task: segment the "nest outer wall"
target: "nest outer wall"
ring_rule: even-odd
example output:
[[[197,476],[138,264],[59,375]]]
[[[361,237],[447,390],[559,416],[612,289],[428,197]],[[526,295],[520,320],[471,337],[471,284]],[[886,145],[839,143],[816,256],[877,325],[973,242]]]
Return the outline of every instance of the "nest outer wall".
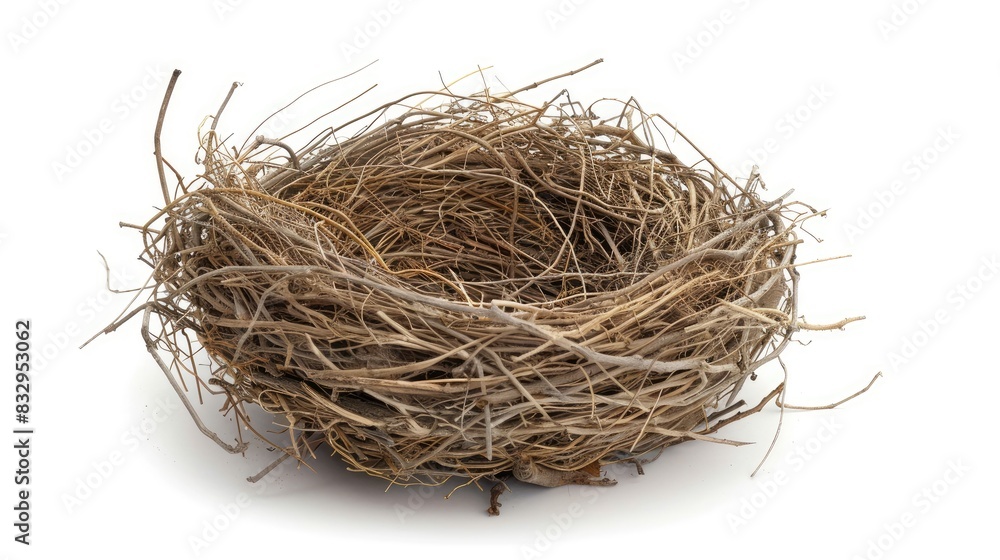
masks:
[[[729,418],[742,385],[761,365],[777,357],[796,328],[796,224],[807,214],[781,198],[762,200],[757,173],[738,183],[707,158],[687,166],[669,145],[687,140],[660,116],[644,113],[634,101],[605,100],[585,108],[562,97],[532,106],[511,93],[456,95],[446,88],[424,104],[424,92],[372,110],[367,128],[345,139],[330,127],[296,150],[281,139],[258,138],[241,151],[222,147],[215,129],[221,109],[202,138],[204,174],[188,185],[181,181],[165,207],[142,228],[144,261],[153,268],[153,296],[144,307],[156,324],[147,337],[151,352],[166,351],[165,373],[221,388],[241,422],[290,456],[303,459],[324,443],[356,470],[401,484],[440,484],[452,476],[477,480],[507,473],[544,486],[611,483],[598,477],[601,464],[639,460],[687,439],[725,441],[710,435]],[[275,414],[279,435],[249,423],[245,402]],[[213,369],[197,365],[199,346],[215,361]]]

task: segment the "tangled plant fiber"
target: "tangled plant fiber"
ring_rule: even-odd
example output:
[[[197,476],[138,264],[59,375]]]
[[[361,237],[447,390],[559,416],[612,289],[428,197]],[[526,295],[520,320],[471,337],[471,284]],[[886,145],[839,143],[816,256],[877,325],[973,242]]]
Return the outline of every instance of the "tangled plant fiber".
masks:
[[[645,113],[635,101],[604,100],[589,107],[563,102],[568,93],[536,106],[515,97],[538,84],[503,94],[435,92],[435,106],[412,102],[428,92],[420,92],[370,111],[368,127],[347,139],[330,127],[297,150],[280,139],[258,138],[244,150],[225,149],[215,131],[222,106],[202,140],[205,174],[170,194],[158,137],[177,71],[162,105],[155,144],[166,206],[140,229],[145,247],[142,257],[153,269],[152,297],[117,324],[142,311],[148,348],[183,398],[187,378],[222,391],[239,422],[301,461],[325,444],[355,469],[400,484],[439,484],[451,477],[494,480],[505,472],[537,485],[613,484],[600,476],[600,466],[621,461],[640,463],[666,447],[691,439],[735,443],[712,435],[720,426],[754,412],[781,392],[781,384],[758,406],[747,410],[736,394],[761,366],[779,356],[795,331],[810,327],[797,318],[796,226],[816,212],[783,196],[764,201],[757,172],[738,183],[704,156],[694,166],[681,162],[660,128],[687,145],[686,138],[662,117]],[[250,424],[243,404],[252,402],[275,415],[278,437]],[[232,452],[244,450],[243,435],[231,446],[202,424],[190,402],[184,401],[203,431]],[[194,358],[203,349],[217,366],[207,369]]]

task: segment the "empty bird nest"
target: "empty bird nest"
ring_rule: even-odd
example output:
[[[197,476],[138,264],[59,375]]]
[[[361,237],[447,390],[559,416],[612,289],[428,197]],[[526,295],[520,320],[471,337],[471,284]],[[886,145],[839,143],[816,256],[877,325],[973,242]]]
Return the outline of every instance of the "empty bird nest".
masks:
[[[662,116],[645,113],[635,101],[603,100],[589,106],[567,102],[567,93],[536,105],[517,98],[540,83],[506,93],[417,92],[318,134],[296,149],[283,139],[258,136],[242,149],[226,148],[215,128],[225,103],[200,137],[204,173],[187,184],[161,156],[159,138],[176,71],[162,105],[155,147],[166,205],[140,228],[152,277],[149,300],[105,331],[143,311],[147,346],[182,397],[191,378],[198,387],[224,392],[239,423],[298,460],[314,457],[324,444],[354,469],[400,484],[439,484],[451,477],[493,480],[510,472],[522,480],[546,486],[613,483],[600,477],[600,465],[645,460],[666,447],[691,439],[728,442],[712,434],[721,426],[755,411],[736,399],[743,384],[784,349],[795,331],[807,327],[797,316],[797,225],[816,212],[783,196],[762,199],[758,174],[736,180],[702,155],[682,162],[677,147],[701,154]],[[191,402],[185,402],[202,431],[232,452],[246,448],[241,429],[236,444],[228,444],[200,421]],[[275,426],[254,426],[244,407],[250,402],[273,414]],[[343,131],[361,122],[367,125],[350,136]],[[177,188],[168,188],[167,174],[176,175]],[[205,351],[212,363],[194,357]]]

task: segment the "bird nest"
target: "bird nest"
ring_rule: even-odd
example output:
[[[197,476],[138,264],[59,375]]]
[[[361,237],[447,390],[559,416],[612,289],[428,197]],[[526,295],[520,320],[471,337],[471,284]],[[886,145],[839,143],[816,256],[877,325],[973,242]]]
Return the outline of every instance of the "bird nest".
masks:
[[[205,174],[170,193],[158,138],[176,72],[162,106],[155,148],[166,205],[141,230],[145,248],[141,256],[152,268],[152,297],[141,308],[148,348],[183,398],[184,377],[227,395],[227,413],[293,458],[304,459],[325,445],[354,469],[401,484],[438,484],[452,477],[492,480],[506,473],[542,486],[614,483],[600,477],[600,467],[613,462],[642,461],[668,446],[692,439],[730,442],[712,435],[720,426],[753,412],[735,397],[761,366],[777,357],[797,329],[796,225],[813,213],[806,205],[761,197],[759,176],[735,180],[702,155],[689,165],[677,156],[679,146],[700,154],[667,120],[643,111],[635,101],[604,100],[588,107],[558,98],[533,105],[516,97],[539,84],[511,92],[459,95],[446,88],[420,104],[418,93],[372,110],[368,127],[346,138],[330,127],[297,150],[281,139],[258,137],[244,150],[224,149],[215,130],[222,107],[201,139]],[[246,402],[273,414],[278,428],[253,426]],[[201,430],[232,452],[246,448],[242,434],[233,446],[206,427],[184,399]],[[211,368],[194,358],[202,350],[212,358]]]

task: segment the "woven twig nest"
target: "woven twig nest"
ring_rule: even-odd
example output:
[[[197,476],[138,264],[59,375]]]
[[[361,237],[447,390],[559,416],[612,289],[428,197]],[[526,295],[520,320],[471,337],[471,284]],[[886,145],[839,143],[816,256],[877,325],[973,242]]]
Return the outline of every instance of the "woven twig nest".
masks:
[[[512,93],[458,95],[444,89],[428,104],[416,94],[372,111],[368,128],[346,139],[329,128],[300,149],[260,136],[246,150],[223,149],[213,126],[202,138],[205,173],[197,182],[179,185],[165,207],[141,228],[155,285],[145,309],[148,346],[174,384],[187,375],[221,388],[241,422],[247,422],[245,402],[274,413],[277,426],[248,426],[293,457],[302,459],[325,444],[354,469],[398,483],[438,484],[449,478],[492,479],[507,472],[536,485],[611,484],[598,473],[609,462],[633,461],[690,438],[724,442],[711,435],[721,424],[742,416],[736,393],[761,365],[777,357],[796,328],[796,223],[811,212],[794,210],[783,198],[761,199],[757,174],[737,182],[705,158],[687,165],[674,154],[686,139],[661,117],[643,112],[635,102],[606,100],[589,107],[554,100],[533,105],[514,97],[532,86]],[[200,346],[216,365],[208,369],[193,357]],[[234,452],[245,446],[227,444],[200,423],[203,431]]]

